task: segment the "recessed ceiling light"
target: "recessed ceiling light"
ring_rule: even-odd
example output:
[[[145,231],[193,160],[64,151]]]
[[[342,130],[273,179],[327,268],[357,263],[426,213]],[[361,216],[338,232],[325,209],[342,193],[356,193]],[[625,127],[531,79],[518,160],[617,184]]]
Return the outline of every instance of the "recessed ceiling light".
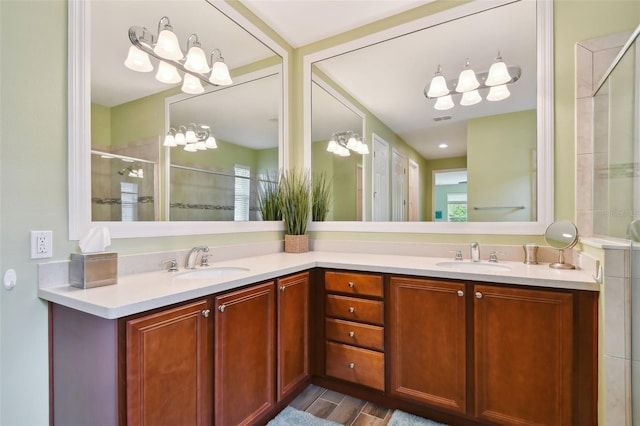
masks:
[[[442,143],[437,146],[442,149],[449,147],[448,146],[448,144],[444,143]]]

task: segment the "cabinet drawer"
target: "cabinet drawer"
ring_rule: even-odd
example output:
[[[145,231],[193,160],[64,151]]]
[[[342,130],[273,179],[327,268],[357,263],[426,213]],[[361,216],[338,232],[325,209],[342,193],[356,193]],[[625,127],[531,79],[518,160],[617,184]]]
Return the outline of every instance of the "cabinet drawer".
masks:
[[[327,295],[326,312],[327,316],[345,319],[372,323],[374,324],[383,325],[384,319],[384,315],[383,302],[362,299],[344,296],[332,295]]]
[[[331,342],[326,342],[326,375],[383,391],[384,389],[384,354],[379,352]]]
[[[379,326],[370,325],[336,319],[331,319],[327,318],[325,331],[327,339],[337,341],[343,343],[372,349],[382,351],[384,350],[384,328]]]
[[[341,272],[325,272],[325,290],[357,295],[362,295],[378,297],[383,297],[383,285],[381,276],[364,274]]]

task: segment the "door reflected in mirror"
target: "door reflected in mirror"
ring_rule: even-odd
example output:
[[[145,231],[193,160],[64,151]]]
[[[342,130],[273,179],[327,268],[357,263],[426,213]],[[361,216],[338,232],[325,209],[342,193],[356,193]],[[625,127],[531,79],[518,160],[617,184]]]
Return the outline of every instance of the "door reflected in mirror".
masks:
[[[518,222],[534,222],[538,220],[538,140],[537,1],[515,1],[475,13],[471,13],[395,37],[341,53],[332,54],[311,64],[311,168],[330,171],[322,159],[327,156],[321,148],[329,135],[350,112],[339,99],[348,99],[362,114],[356,126],[365,126],[364,134],[373,156],[333,157],[332,166],[334,180],[348,183],[355,180],[357,166],[362,167],[364,192],[361,199],[353,184],[341,186],[343,197],[335,199],[330,221],[349,221]],[[466,169],[465,190],[448,195],[437,194],[436,173],[453,169]],[[513,75],[501,97],[490,85],[488,72],[500,56]],[[477,90],[479,104],[467,98],[471,92],[459,93],[459,74],[467,68],[475,70],[480,86]],[[444,106],[441,98],[426,95],[434,75],[441,75],[446,82],[450,105]],[[356,203],[362,200],[363,212],[360,218],[343,212],[355,212]],[[318,89],[317,80],[332,88],[329,94]],[[332,115],[327,114],[328,96],[334,96]],[[382,141],[378,150],[376,140]]]

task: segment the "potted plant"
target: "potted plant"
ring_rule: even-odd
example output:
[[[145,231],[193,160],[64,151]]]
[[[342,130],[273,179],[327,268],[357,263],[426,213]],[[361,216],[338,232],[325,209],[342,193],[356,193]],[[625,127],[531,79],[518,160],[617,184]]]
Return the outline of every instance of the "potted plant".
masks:
[[[327,178],[324,171],[315,176],[312,183],[312,221],[325,221],[330,208],[332,197],[330,182]]]
[[[290,169],[281,173],[279,186],[280,200],[280,207],[285,227],[285,241],[284,248],[285,252],[296,253],[307,252],[309,244],[308,242],[307,227],[309,222],[311,207],[311,181],[308,173],[297,169]]]
[[[277,180],[268,175],[267,175],[265,180],[261,180],[258,195],[258,206],[260,210],[262,221],[278,221],[282,220],[282,212],[280,206],[280,189]]]

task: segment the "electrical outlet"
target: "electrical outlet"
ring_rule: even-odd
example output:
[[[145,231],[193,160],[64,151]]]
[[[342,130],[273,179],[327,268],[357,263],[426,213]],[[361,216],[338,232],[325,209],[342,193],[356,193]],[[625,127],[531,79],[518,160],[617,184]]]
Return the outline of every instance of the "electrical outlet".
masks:
[[[52,231],[31,231],[31,259],[47,258],[51,258],[53,256],[52,249]]]

